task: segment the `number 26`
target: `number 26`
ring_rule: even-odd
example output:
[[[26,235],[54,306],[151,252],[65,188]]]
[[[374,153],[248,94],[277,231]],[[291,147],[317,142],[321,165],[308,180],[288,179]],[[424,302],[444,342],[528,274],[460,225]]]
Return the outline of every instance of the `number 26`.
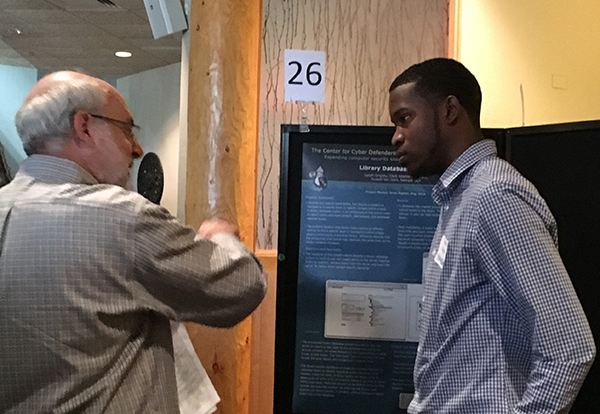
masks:
[[[313,72],[312,67],[315,65],[320,66],[320,62],[313,62],[308,64],[306,74],[306,79],[309,84],[313,86],[319,85],[322,80],[322,74],[315,70]],[[302,64],[297,61],[291,61],[288,65],[296,65],[297,67],[296,73],[292,76],[288,82],[289,84],[298,85],[302,85],[303,82],[295,79],[300,75],[302,71]]]

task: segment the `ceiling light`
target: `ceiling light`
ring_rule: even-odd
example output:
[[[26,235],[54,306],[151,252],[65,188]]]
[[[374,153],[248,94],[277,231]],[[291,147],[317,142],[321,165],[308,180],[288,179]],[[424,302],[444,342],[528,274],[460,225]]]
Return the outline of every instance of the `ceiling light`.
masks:
[[[132,54],[131,52],[123,51],[119,51],[115,52],[116,57],[127,58],[132,56]]]

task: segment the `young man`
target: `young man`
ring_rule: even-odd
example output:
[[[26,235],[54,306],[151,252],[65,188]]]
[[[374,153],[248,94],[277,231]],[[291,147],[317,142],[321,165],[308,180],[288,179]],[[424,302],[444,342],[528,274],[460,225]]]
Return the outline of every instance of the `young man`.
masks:
[[[415,394],[408,413],[478,413],[567,413],[576,396],[595,356],[595,347],[588,323],[558,252],[556,223],[546,204],[534,187],[509,164],[497,157],[495,142],[482,139],[479,121],[481,102],[481,90],[475,77],[461,64],[453,60],[440,58],[426,61],[408,68],[390,85],[389,106],[391,119],[396,128],[392,140],[400,162],[412,176],[440,176],[432,195],[441,208],[438,226],[432,243],[424,276],[423,322],[414,372]]]
[[[11,182],[0,190],[0,413],[179,413],[179,409],[169,320],[192,321],[210,326],[231,327],[245,318],[258,306],[265,294],[266,282],[260,264],[235,236],[235,227],[218,219],[204,222],[197,233],[179,223],[165,209],[128,190],[132,161],[144,153],[134,134],[135,124],[122,96],[109,83],[75,72],[54,72],[37,83],[16,116],[17,129],[28,156]]]

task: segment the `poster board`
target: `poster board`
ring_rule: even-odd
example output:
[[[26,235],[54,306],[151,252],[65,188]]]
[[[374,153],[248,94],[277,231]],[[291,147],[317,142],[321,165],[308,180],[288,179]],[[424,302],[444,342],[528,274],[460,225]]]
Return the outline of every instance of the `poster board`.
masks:
[[[339,159],[318,172],[319,151],[305,152],[331,147],[330,156],[342,156],[344,151],[356,147],[389,151],[393,127],[363,127],[311,126],[308,134],[300,134],[296,125],[283,125],[282,136],[279,240],[275,360],[274,414],[329,414],[404,413],[412,392],[412,368],[417,344],[410,342],[411,332],[402,337],[398,331],[373,337],[363,331],[332,324],[341,313],[327,315],[327,309],[344,304],[343,297],[351,299],[365,293],[365,287],[386,289],[385,283],[405,283],[408,302],[419,293],[412,284],[418,285],[422,270],[417,254],[397,251],[400,261],[390,261],[390,268],[342,273],[340,269],[321,269],[321,273],[306,269],[309,237],[325,246],[335,234],[315,234],[306,217],[318,210],[312,205],[309,213],[308,195],[322,197],[331,183],[348,188],[347,197],[359,198],[368,204],[382,204],[376,194],[352,195],[358,186],[386,186],[385,182],[366,182],[366,169],[357,175],[361,162]],[[503,129],[482,129],[483,136],[496,141],[499,156],[508,160],[533,183],[547,202],[558,223],[559,251],[590,323],[596,343],[600,343],[600,308],[598,300],[600,263],[593,259],[600,248],[600,215],[597,207],[600,202],[600,188],[596,184],[600,171],[600,120],[573,123]],[[596,360],[571,410],[575,414],[593,412],[600,403],[597,385],[600,378],[600,361]],[[399,224],[377,215],[377,210],[371,208],[372,216],[333,223],[332,227],[368,225],[385,229],[398,228]],[[362,377],[369,386],[364,389],[356,382],[360,375],[347,369],[356,360],[372,358],[373,353],[380,355],[387,365],[370,364],[374,368]],[[390,182],[388,186],[407,185],[427,193],[427,197],[404,200],[417,210],[429,208],[431,182]],[[428,216],[425,224],[417,219],[417,226],[435,226],[429,213],[422,211],[423,217]],[[337,204],[357,202],[334,195],[332,208]],[[374,254],[367,246],[354,248],[364,256]],[[390,250],[376,249],[376,255],[390,256]],[[338,358],[340,364],[324,364],[322,360]],[[335,393],[330,390],[337,385],[332,378],[342,378]],[[394,156],[383,155],[396,165]],[[423,233],[420,247],[426,250]],[[312,380],[320,386],[310,388]],[[404,319],[410,328],[410,316]],[[377,296],[375,289],[366,293]],[[299,371],[308,368],[305,375]],[[355,364],[357,372],[361,364]]]
[[[405,412],[413,394],[412,373],[418,339],[423,261],[437,224],[439,209],[431,199],[432,182],[428,179],[413,180],[398,163],[390,141],[394,127],[310,126],[310,133],[300,133],[297,125],[282,125],[280,208],[276,326],[274,412],[278,414],[369,414],[375,411],[382,414]]]
[[[506,130],[506,159],[518,169],[520,173],[533,183],[547,203],[557,222],[559,245],[559,252],[590,324],[597,348],[600,343],[600,303],[598,299],[600,291],[600,263],[596,258],[600,249],[600,188],[597,183],[600,176],[600,121],[581,122],[514,128]],[[591,368],[570,412],[574,414],[584,414],[597,412],[600,405],[600,395],[597,390],[600,383],[600,362],[598,356]]]

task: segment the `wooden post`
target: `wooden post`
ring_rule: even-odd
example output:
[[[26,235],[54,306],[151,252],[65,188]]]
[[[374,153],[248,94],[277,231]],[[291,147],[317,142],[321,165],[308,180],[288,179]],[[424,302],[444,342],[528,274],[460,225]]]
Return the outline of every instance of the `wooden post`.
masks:
[[[460,61],[461,22],[462,6],[462,0],[448,0],[448,34],[447,53],[447,57]]]
[[[256,176],[257,166],[262,16],[262,0],[192,0],[190,28],[187,173],[186,196],[186,222],[196,229],[205,218],[218,217],[239,225],[242,241],[254,251],[256,228]],[[192,324],[187,325],[194,346],[222,400],[216,413],[223,414],[247,414],[249,409],[252,321],[251,317],[232,329],[215,329]]]
[[[268,277],[268,291],[265,298],[254,314],[252,330],[253,339],[250,398],[250,414],[269,414],[273,413],[274,385],[275,323],[277,272],[277,250],[257,250],[256,254],[263,264],[266,273]]]

